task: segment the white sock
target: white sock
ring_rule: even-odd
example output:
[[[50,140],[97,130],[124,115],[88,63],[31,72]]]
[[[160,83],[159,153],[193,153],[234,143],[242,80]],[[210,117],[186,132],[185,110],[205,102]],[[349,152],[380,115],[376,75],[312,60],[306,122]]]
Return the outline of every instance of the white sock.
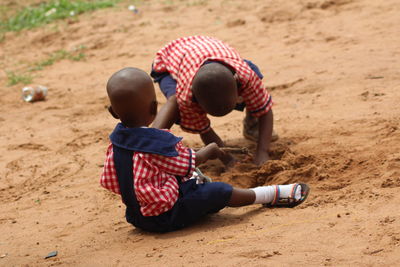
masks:
[[[255,193],[256,196],[254,204],[262,204],[271,203],[273,200],[276,193],[275,190],[275,186],[260,186],[262,187],[251,188]],[[291,193],[294,184],[290,184],[288,185],[279,185],[280,195],[281,198],[287,198]],[[301,188],[302,187],[298,186],[294,195],[294,199],[299,200],[301,197]]]
[[[273,186],[263,186],[259,187],[249,189],[254,191],[256,196],[255,199],[254,204],[260,204],[271,203],[274,198],[275,194],[275,187]]]

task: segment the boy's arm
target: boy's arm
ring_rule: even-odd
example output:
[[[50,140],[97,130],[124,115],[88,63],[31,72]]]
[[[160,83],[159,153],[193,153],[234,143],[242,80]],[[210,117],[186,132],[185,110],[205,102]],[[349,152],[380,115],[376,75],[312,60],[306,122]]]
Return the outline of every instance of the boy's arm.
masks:
[[[153,122],[152,126],[153,128],[162,129],[170,129],[175,122],[179,119],[179,110],[177,101],[175,95],[171,95],[168,99],[166,103],[162,106]]]
[[[225,146],[222,140],[221,139],[211,127],[210,127],[209,131],[200,134],[200,136],[204,144],[207,145],[214,143],[219,147],[223,147]],[[234,165],[235,161],[235,159],[231,154],[227,153],[223,153],[218,157],[223,163],[226,167],[230,167]]]
[[[206,146],[202,148],[198,151],[196,153],[196,166],[200,165],[202,163],[206,162],[207,160],[214,159],[222,157],[226,153],[220,149],[216,143],[211,143]]]
[[[268,149],[269,150],[271,139],[273,127],[273,113],[271,108],[269,111],[258,118],[259,122],[259,135],[256,152],[254,161],[257,165],[261,165],[269,159]]]
[[[212,143],[216,143],[219,147],[223,147],[224,145],[223,141],[221,139],[211,127],[210,127],[208,131],[204,133],[201,133],[200,136],[204,144],[207,145]]]

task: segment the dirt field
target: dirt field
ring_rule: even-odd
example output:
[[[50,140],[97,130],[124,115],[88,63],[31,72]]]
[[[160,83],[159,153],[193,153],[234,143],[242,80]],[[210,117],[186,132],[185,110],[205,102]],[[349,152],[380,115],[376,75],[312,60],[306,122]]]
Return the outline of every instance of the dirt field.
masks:
[[[303,266],[396,266],[400,259],[400,37],[400,2],[396,0],[309,0],[193,1],[144,1],[138,4],[139,14],[128,11],[126,2],[113,9],[102,10],[21,33],[8,33],[0,44],[1,71],[0,130],[0,266],[293,266],[299,264]],[[243,208],[228,208],[184,230],[166,234],[151,234],[135,229],[124,220],[124,207],[119,198],[100,187],[99,180],[109,135],[116,122],[108,113],[105,83],[111,74],[122,67],[133,66],[149,71],[153,56],[160,47],[174,38],[196,34],[209,35],[222,39],[237,49],[241,55],[257,64],[265,76],[264,81],[274,99],[275,130],[281,138],[271,147],[273,159],[260,168],[243,160],[232,171],[224,172],[223,166],[217,161],[208,162],[202,169],[217,181],[226,181],[245,187],[274,183],[307,182],[312,186],[312,192],[305,205],[292,209],[265,209],[255,205]],[[80,61],[62,60],[34,73],[34,83],[48,86],[49,92],[46,102],[26,103],[21,100],[21,85],[7,86],[6,71],[25,69],[60,49],[70,51],[83,46],[86,59]],[[212,118],[213,127],[230,146],[255,148],[253,143],[244,140],[241,134],[243,113],[234,112],[223,118]],[[200,137],[184,133],[175,125],[171,131],[183,137],[187,145],[200,147]],[[44,259],[53,250],[59,251],[56,257]],[[158,98],[161,103],[166,102],[158,91]]]

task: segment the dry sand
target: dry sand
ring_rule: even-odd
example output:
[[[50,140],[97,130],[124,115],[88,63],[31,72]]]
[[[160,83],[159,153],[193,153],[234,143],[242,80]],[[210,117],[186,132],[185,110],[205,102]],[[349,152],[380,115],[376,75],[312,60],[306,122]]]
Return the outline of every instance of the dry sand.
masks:
[[[0,46],[1,69],[0,132],[0,266],[267,266],[319,265],[338,266],[396,266],[400,259],[400,107],[400,2],[396,0],[380,1],[373,0],[245,1],[194,1],[143,1],[138,6],[139,14],[128,11],[126,2],[114,9],[102,10],[21,33],[8,33]],[[228,182],[245,187],[265,184],[303,181],[311,184],[312,192],[306,204],[293,209],[263,209],[256,205],[242,208],[227,208],[184,230],[166,234],[151,234],[135,229],[124,220],[124,207],[119,198],[100,187],[99,181],[109,134],[116,122],[108,113],[105,83],[111,74],[122,67],[133,66],[149,71],[153,55],[163,44],[177,37],[196,34],[211,35],[227,42],[259,66],[274,98],[275,130],[281,137],[272,147],[273,159],[259,169],[244,160],[231,171],[225,172],[220,162],[213,161],[204,165],[203,170],[215,180]],[[49,86],[47,101],[26,104],[20,99],[21,85],[7,87],[6,71],[25,69],[60,49],[71,50],[81,45],[85,46],[86,59],[81,61],[63,60],[34,73],[34,83]],[[230,146],[255,148],[253,143],[244,140],[241,134],[242,113],[234,112],[223,118],[212,118],[213,127]],[[176,125],[171,131],[183,137],[187,145],[200,147],[200,137],[184,133]],[[59,256],[45,260],[44,256],[56,249]],[[166,102],[158,92],[159,102]]]

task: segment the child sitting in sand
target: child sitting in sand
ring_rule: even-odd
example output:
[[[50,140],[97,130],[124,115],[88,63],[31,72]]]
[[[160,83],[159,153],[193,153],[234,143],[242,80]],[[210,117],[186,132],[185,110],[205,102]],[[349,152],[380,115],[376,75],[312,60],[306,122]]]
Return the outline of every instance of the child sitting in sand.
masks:
[[[170,128],[173,124],[178,122],[184,131],[199,134],[205,145],[214,142],[221,147],[225,144],[211,127],[207,114],[214,116],[223,116],[229,113],[234,109],[243,110],[246,106],[246,116],[244,120],[243,135],[247,138],[258,142],[254,160],[255,164],[262,164],[269,159],[268,151],[273,133],[273,125],[272,100],[270,95],[263,85],[262,80],[263,76],[256,65],[249,61],[242,59],[236,50],[219,40],[205,36],[192,36],[174,40],[158,51],[153,62],[151,75],[160,86],[161,91],[167,98],[167,103],[162,107],[153,124],[153,128]],[[231,155],[225,153],[220,160],[227,166],[233,165],[235,161]]]
[[[144,71],[134,68],[125,68],[112,75],[107,84],[107,91],[111,104],[109,109],[112,115],[120,121],[110,136],[111,143],[107,149],[105,165],[100,182],[103,187],[115,193],[120,194],[126,207],[126,218],[128,222],[141,229],[154,232],[166,232],[180,229],[196,221],[207,214],[217,212],[226,206],[236,207],[254,204],[264,204],[272,207],[277,206],[294,207],[303,202],[308,196],[309,188],[306,184],[298,184],[265,186],[249,189],[234,188],[229,184],[218,182],[198,183],[197,179],[190,179],[194,172],[195,167],[208,160],[223,156],[224,152],[213,142],[196,152],[182,145],[181,138],[175,136],[166,130],[161,130],[148,127],[155,118],[157,111],[157,104],[155,92],[151,78]]]

